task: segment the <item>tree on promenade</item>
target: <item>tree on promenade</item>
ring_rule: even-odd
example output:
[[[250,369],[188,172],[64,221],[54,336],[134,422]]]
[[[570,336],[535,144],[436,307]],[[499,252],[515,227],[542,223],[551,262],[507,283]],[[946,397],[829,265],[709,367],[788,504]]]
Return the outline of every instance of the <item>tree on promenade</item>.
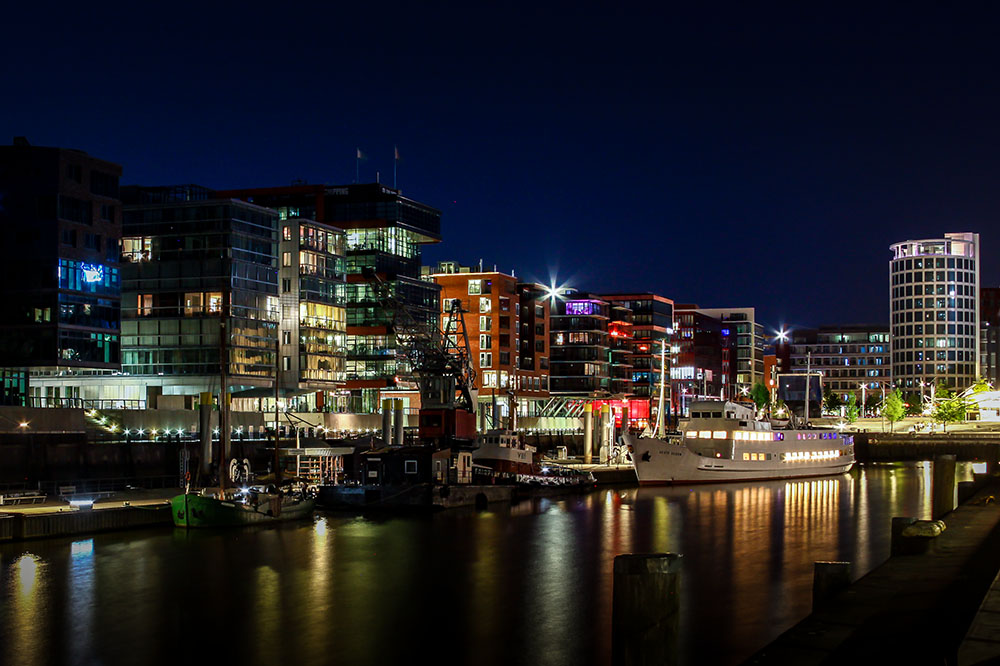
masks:
[[[829,413],[837,412],[844,403],[840,396],[832,391],[829,387],[824,387],[824,409]]]
[[[883,408],[883,414],[890,424],[890,431],[894,431],[894,424],[902,419],[905,415],[906,409],[902,395],[899,389],[894,389],[890,394],[886,396],[885,404]]]
[[[763,382],[757,381],[751,389],[750,396],[754,402],[758,410],[762,410],[770,401],[770,393]]]
[[[857,402],[857,396],[852,392],[849,396],[846,405],[846,409],[845,418],[850,425],[856,422],[859,416],[859,408]]]
[[[945,432],[947,431],[947,424],[964,421],[968,410],[969,405],[967,399],[955,393],[945,386],[943,384],[937,388],[935,398],[935,403],[933,408],[932,417],[934,421],[941,423]]]

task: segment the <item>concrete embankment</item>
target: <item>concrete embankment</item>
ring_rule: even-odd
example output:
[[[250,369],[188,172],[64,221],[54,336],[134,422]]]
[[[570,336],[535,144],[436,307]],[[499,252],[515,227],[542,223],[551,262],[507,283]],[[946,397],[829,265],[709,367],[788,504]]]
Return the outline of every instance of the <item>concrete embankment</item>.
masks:
[[[966,503],[944,517],[947,528],[941,535],[929,540],[925,553],[893,556],[840,593],[828,599],[810,615],[748,660],[748,664],[937,663],[955,663],[958,648],[1000,566],[1000,506],[994,500],[1000,489],[992,484],[977,493]]]
[[[77,511],[62,511],[47,513],[14,513],[0,514],[0,540],[17,540],[87,534],[105,531],[129,529],[153,526],[172,525],[172,520],[169,505],[137,507],[122,507]]]

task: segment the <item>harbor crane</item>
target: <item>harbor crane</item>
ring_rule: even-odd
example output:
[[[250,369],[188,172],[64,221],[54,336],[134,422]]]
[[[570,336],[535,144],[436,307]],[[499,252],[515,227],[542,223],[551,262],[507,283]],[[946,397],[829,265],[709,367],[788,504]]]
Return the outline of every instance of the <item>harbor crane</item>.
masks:
[[[477,402],[476,373],[472,364],[468,336],[463,314],[467,312],[459,299],[452,299],[445,310],[446,320],[443,327],[439,327],[435,319],[415,314],[411,307],[398,298],[387,283],[372,269],[365,268],[362,275],[371,288],[375,298],[391,317],[391,330],[396,339],[397,376],[411,378],[418,384],[421,401],[419,416],[419,438],[421,443],[441,448],[453,448],[471,445],[476,435],[476,406]]]

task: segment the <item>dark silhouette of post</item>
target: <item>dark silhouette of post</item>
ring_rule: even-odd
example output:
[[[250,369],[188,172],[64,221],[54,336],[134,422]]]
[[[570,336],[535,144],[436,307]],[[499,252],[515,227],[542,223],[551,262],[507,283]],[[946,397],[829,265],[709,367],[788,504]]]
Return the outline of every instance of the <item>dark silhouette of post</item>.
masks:
[[[849,587],[851,580],[851,562],[829,561],[815,561],[814,566],[814,573],[812,597],[812,608],[814,612],[824,605],[827,601]]]
[[[936,520],[955,509],[957,505],[956,456],[948,453],[948,455],[935,455],[934,460],[933,473],[932,518]]]
[[[614,559],[613,580],[612,652],[612,665],[617,666],[678,664],[680,571],[681,554],[672,553],[619,555]]]

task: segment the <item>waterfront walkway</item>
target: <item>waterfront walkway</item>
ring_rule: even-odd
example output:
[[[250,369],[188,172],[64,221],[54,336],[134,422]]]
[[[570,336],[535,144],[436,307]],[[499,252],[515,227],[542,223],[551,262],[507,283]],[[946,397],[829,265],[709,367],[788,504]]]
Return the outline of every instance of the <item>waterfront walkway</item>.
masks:
[[[977,609],[996,578],[1000,564],[1000,506],[994,501],[999,489],[993,485],[977,493],[970,501],[944,517],[948,529],[933,541],[928,553],[890,558],[748,660],[749,664],[891,663],[954,663],[960,646],[971,624],[970,638],[978,642],[973,646],[967,638],[964,654],[975,657],[1000,654],[1000,598],[982,608],[977,617]],[[978,659],[962,663],[980,663]]]

